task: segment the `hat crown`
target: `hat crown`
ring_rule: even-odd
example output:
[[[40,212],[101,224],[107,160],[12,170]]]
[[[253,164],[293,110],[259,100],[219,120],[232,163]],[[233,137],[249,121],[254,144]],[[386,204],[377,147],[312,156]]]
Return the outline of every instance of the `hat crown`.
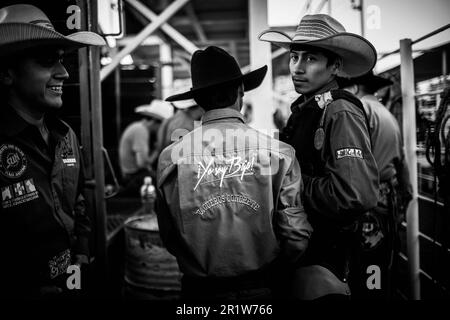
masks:
[[[37,25],[45,27],[50,29],[55,30],[52,24],[46,14],[38,8],[34,6],[26,4],[18,4],[5,7],[0,9],[0,24],[5,23],[25,23]]]
[[[346,31],[342,24],[335,19],[328,15],[324,14],[315,14],[313,15],[305,15],[301,20],[295,32],[293,40],[296,41],[307,40],[307,41],[320,39],[335,35]]]
[[[224,50],[215,46],[211,46],[203,50],[197,50],[193,55],[191,65],[191,71],[192,83],[194,88],[209,86],[226,82],[241,77],[242,73],[238,64],[234,58]]]

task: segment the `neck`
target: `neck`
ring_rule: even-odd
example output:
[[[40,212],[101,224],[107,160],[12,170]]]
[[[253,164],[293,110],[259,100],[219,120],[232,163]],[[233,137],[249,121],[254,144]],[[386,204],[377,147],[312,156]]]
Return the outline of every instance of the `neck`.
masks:
[[[328,91],[332,89],[336,89],[337,87],[337,85],[334,77],[330,81],[325,84],[320,88],[315,91],[310,93],[304,94],[305,98],[307,99],[315,95],[323,93]]]
[[[44,122],[44,112],[34,109],[25,106],[18,101],[14,99],[10,99],[9,101],[9,105],[16,111],[18,115],[24,119],[27,122],[38,127],[42,127]]]

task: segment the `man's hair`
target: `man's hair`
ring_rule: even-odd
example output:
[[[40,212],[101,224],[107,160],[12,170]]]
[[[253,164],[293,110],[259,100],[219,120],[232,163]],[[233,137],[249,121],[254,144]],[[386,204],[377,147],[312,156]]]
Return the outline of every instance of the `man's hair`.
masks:
[[[200,107],[201,106],[205,110],[209,110],[228,107],[234,104],[238,97],[238,89],[241,83],[239,82],[234,82],[227,84],[223,84],[211,87],[207,89],[194,94],[194,99]]]
[[[327,67],[332,65],[341,60],[341,57],[337,54],[329,50],[309,45],[297,44],[291,44],[291,50],[300,51],[308,51],[318,53],[322,53],[327,59]]]

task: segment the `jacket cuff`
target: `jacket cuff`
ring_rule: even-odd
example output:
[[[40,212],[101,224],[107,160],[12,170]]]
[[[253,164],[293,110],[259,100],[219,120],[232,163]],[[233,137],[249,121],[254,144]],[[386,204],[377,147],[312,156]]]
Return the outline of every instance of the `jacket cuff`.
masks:
[[[87,237],[81,236],[79,237],[78,237],[74,245],[73,252],[74,250],[74,254],[81,254],[85,255],[89,257],[89,242]]]

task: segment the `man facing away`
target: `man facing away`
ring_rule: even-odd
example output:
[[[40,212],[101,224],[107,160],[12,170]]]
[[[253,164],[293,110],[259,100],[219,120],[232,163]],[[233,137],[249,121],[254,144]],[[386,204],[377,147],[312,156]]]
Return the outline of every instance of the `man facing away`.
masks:
[[[128,125],[122,134],[119,143],[119,160],[124,186],[121,192],[122,195],[138,197],[141,186],[145,177],[149,176],[155,179],[155,171],[157,159],[159,155],[159,151],[157,148],[157,133],[163,120],[167,119],[172,115],[173,111],[169,103],[155,98],[149,105],[143,105],[135,108],[135,112],[142,118]]]
[[[294,147],[301,167],[304,186],[303,198],[305,209],[314,231],[301,268],[297,269],[294,282],[297,287],[295,295],[301,299],[348,299],[350,294],[348,283],[348,267],[351,244],[350,233],[346,231],[366,211],[376,206],[378,195],[378,170],[372,153],[365,113],[359,100],[351,94],[338,89],[335,76],[357,76],[369,71],[376,63],[376,51],[368,41],[357,35],[345,32],[344,27],[332,17],[323,14],[305,15],[300,22],[293,38],[282,32],[269,30],[262,32],[258,38],[290,50],[290,59],[289,66],[295,90],[302,95],[291,105],[292,114],[282,134],[282,139]]]
[[[62,63],[64,50],[78,48],[90,45],[105,45],[104,40],[97,34],[90,32],[77,32],[65,37],[56,31],[46,15],[39,9],[31,5],[17,4],[0,9],[0,50],[2,58],[0,69],[0,85],[2,97],[0,111],[0,186],[2,190],[0,237],[2,260],[0,274],[3,296],[29,298],[61,297],[63,292],[68,293],[65,279],[67,267],[72,264],[88,264],[90,223],[83,196],[83,178],[79,146],[74,131],[53,114],[62,106],[63,82],[70,76]]]
[[[182,294],[184,298],[220,299],[260,299],[270,297],[267,274],[276,258],[280,255],[297,264],[305,249],[312,231],[300,201],[301,181],[300,169],[292,147],[246,126],[243,115],[238,111],[242,108],[244,91],[252,90],[261,84],[267,69],[266,65],[243,76],[235,59],[222,49],[214,46],[193,53],[191,68],[193,88],[187,92],[169,97],[168,102],[192,98],[206,111],[202,119],[202,125],[185,135],[182,139],[163,150],[158,163],[158,219],[162,240],[169,251],[175,256],[184,275],[182,282]]]
[[[369,120],[373,154],[378,166],[380,178],[380,195],[377,207],[370,211],[366,212],[359,222],[357,232],[360,241],[356,245],[355,255],[352,259],[354,271],[350,278],[351,289],[354,297],[359,299],[376,298],[388,298],[392,296],[393,273],[397,263],[399,247],[398,225],[403,219],[403,212],[412,197],[412,188],[409,177],[409,173],[404,154],[401,131],[396,120],[386,107],[382,105],[374,94],[379,89],[392,84],[390,80],[374,75],[371,70],[370,72],[358,77],[347,79],[338,79],[339,86],[352,93],[360,99]],[[368,288],[366,284],[367,268],[372,265],[379,266],[381,273],[381,279],[376,288]]]

